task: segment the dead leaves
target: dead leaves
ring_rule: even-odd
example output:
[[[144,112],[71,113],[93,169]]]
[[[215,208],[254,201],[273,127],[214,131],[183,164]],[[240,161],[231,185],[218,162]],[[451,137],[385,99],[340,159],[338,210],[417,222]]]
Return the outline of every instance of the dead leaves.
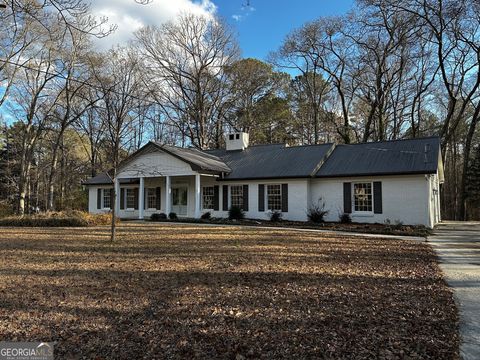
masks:
[[[244,359],[261,358],[426,359],[458,358],[457,316],[451,292],[443,281],[430,248],[423,243],[384,239],[376,239],[229,227],[207,228],[190,225],[180,226],[132,223],[120,225],[118,233],[119,241],[112,245],[108,242],[108,228],[94,228],[86,232],[80,229],[8,229],[0,235],[0,338],[11,340],[57,340],[56,353],[59,358],[111,359],[152,358],[215,358]]]

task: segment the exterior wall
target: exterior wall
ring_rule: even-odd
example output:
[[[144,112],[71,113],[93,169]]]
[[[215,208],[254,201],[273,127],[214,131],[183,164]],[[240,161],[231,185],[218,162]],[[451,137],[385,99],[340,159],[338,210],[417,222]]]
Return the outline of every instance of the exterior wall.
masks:
[[[430,221],[433,226],[437,224],[441,221],[440,195],[440,181],[438,173],[429,176],[429,197],[430,217]]]
[[[309,180],[305,179],[293,180],[281,180],[243,181],[217,181],[213,178],[202,177],[202,186],[208,186],[219,185],[219,193],[220,211],[213,211],[213,209],[202,209],[202,213],[210,211],[214,217],[228,217],[228,211],[223,211],[223,185],[249,185],[249,190],[248,195],[249,209],[245,213],[245,218],[256,219],[269,219],[269,212],[265,201],[265,211],[262,212],[258,211],[258,184],[288,184],[288,212],[283,212],[283,219],[295,221],[306,221],[307,205],[309,202],[308,194]],[[230,208],[230,195],[228,198]]]
[[[311,183],[312,201],[315,202],[320,198],[325,202],[326,208],[329,212],[325,219],[328,221],[339,221],[339,214],[343,213],[343,182],[365,182],[382,181],[382,214],[360,214],[355,212],[352,205],[352,212],[351,217],[353,222],[372,223],[383,223],[388,220],[393,223],[397,221],[412,225],[423,225],[431,227],[433,223],[431,218],[433,211],[433,207],[429,204],[434,200],[431,200],[430,179],[427,175],[406,175],[404,176],[362,177],[320,179],[314,179]]]
[[[329,212],[326,217],[326,221],[339,221],[339,214],[343,213],[343,182],[365,182],[382,181],[382,214],[366,213],[361,214],[352,212],[351,217],[354,222],[379,223],[400,221],[406,224],[421,224],[431,227],[440,221],[440,194],[439,190],[440,175],[414,175],[371,177],[361,177],[318,179],[287,179],[248,181],[217,181],[217,177],[201,175],[201,187],[219,185],[219,212],[212,209],[202,209],[202,213],[210,211],[214,217],[228,217],[228,211],[223,211],[223,185],[249,185],[249,208],[245,215],[252,219],[269,219],[269,211],[265,200],[265,212],[258,211],[258,184],[288,184],[288,212],[283,213],[284,220],[306,221],[308,208],[320,198],[325,202],[326,208]],[[144,218],[148,218],[154,213],[166,212],[166,201],[167,197],[165,176],[171,176],[171,187],[186,185],[188,190],[187,217],[195,217],[195,173],[188,164],[170,155],[159,151],[139,155],[119,171],[118,178],[136,178],[141,176],[145,178],[145,188],[161,187],[161,209],[144,209]],[[89,191],[89,212],[94,213],[106,213],[110,209],[97,209],[97,188],[109,189],[113,186],[90,186]],[[140,211],[122,209],[117,216],[123,218],[138,218]],[[121,188],[136,188],[138,184],[121,185]],[[230,196],[228,196],[229,206],[230,208]],[[202,188],[200,196],[202,202]]]

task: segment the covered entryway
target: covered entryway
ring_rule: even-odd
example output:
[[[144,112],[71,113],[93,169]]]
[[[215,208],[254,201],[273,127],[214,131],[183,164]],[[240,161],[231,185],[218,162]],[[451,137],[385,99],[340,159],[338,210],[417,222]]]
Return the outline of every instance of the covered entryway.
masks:
[[[187,216],[188,212],[188,188],[185,184],[184,186],[177,186],[172,188],[172,192],[171,197],[172,195],[172,212],[173,212],[180,216]]]
[[[443,222],[435,227],[434,234],[427,239],[433,246],[439,256],[441,261],[440,265],[448,283],[454,289],[456,301],[460,312],[460,334],[462,338],[461,353],[463,359],[480,359],[480,222]]]

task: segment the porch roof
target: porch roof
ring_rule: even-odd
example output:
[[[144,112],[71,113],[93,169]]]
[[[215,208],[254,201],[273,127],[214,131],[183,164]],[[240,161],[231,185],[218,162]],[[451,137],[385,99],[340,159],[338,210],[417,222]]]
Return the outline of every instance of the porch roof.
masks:
[[[111,177],[107,174],[109,173],[105,172],[98,175],[83,182],[82,184],[87,185],[113,185],[113,183]],[[121,178],[123,179],[119,179],[120,184],[135,184],[139,183],[139,179],[137,178]]]

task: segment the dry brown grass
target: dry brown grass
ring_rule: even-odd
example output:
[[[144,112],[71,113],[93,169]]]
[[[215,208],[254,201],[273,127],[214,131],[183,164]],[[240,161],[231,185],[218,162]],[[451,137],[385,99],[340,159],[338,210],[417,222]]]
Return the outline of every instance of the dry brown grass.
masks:
[[[432,250],[424,243],[385,239],[373,239],[250,228],[136,224],[120,224],[118,242],[109,244],[108,227],[39,229],[25,228],[0,228],[0,339],[15,341],[31,340],[56,341],[56,358],[134,359],[141,358],[359,358],[416,358],[449,359],[458,357],[457,315],[451,292],[442,279]]]

